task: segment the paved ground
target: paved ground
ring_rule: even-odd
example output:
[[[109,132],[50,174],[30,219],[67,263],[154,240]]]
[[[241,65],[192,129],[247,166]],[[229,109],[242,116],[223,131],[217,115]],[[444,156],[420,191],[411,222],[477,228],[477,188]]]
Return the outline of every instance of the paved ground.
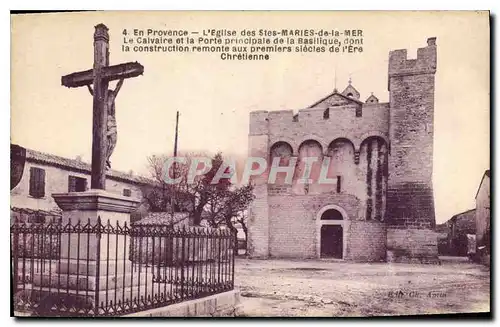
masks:
[[[241,289],[243,309],[242,316],[367,316],[424,314],[470,312],[490,312],[489,292],[490,288],[490,273],[487,267],[470,263],[465,259],[443,258],[441,265],[392,264],[382,263],[352,263],[316,260],[299,261],[295,260],[258,260],[236,259],[235,284]]]

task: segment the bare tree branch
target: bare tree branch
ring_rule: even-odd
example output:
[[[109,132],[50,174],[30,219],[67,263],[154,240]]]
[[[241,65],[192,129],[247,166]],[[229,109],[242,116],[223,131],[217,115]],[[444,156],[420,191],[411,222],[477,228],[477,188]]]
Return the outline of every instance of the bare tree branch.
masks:
[[[182,156],[186,158],[185,163],[172,165],[167,172],[164,165],[169,157],[165,155],[148,157],[148,168],[151,176],[157,183],[156,187],[151,188],[144,193],[151,211],[170,211],[172,197],[175,197],[176,209],[188,211],[194,225],[200,225],[204,219],[210,227],[219,227],[224,225],[233,230],[231,219],[237,215],[239,211],[246,209],[253,199],[253,187],[249,186],[238,187],[232,184],[229,178],[221,179],[216,184],[211,184],[219,168],[224,168],[224,159],[221,153],[214,154],[211,161],[212,167],[206,174],[195,177],[192,183],[188,183],[188,171],[194,157],[209,157],[205,154],[199,153],[190,153]],[[179,178],[181,183],[173,184],[168,184],[165,180],[166,173],[172,178]]]

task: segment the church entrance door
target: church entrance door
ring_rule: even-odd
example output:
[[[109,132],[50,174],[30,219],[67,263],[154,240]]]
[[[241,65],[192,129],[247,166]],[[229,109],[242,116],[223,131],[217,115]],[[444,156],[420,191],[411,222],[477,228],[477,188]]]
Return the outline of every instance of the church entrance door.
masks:
[[[321,225],[321,235],[320,237],[321,241],[320,250],[320,254],[321,258],[335,258],[342,259],[343,249],[343,229],[341,225]]]
[[[318,233],[319,239],[319,258],[330,258],[343,259],[344,247],[343,231],[344,225],[344,215],[332,205],[328,209],[320,211],[320,216]]]

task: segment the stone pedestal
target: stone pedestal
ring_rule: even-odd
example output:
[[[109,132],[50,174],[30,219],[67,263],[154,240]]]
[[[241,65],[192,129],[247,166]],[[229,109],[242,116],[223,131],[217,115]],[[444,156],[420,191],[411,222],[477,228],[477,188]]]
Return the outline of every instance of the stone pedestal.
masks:
[[[59,207],[63,210],[62,217],[62,230],[60,240],[60,260],[52,260],[54,269],[50,274],[46,272],[33,275],[33,291],[53,302],[63,302],[65,306],[77,309],[94,309],[97,301],[100,307],[106,307],[119,301],[126,302],[138,298],[145,293],[145,287],[151,288],[152,282],[152,272],[145,271],[143,267],[131,263],[129,259],[130,241],[130,234],[124,231],[125,223],[130,228],[130,214],[136,207],[140,200],[107,192],[103,190],[92,190],[85,192],[60,193],[52,195]]]

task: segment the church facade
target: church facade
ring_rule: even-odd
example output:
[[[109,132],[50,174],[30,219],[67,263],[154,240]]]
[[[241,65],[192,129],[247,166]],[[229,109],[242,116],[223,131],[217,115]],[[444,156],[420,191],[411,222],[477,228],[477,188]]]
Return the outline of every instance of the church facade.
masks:
[[[382,104],[374,94],[364,100],[351,82],[341,93],[337,90],[296,114],[291,110],[267,111],[255,111],[250,114],[249,143],[249,156],[266,158],[270,165],[276,157],[280,166],[294,166],[292,182],[285,180],[286,173],[277,174],[276,183],[269,183],[267,174],[253,178],[256,197],[249,211],[249,229],[248,250],[251,257],[332,258],[354,261],[433,262],[437,261],[437,235],[434,231],[435,223],[432,181],[433,143],[434,89],[437,58],[435,38],[428,38],[426,47],[418,49],[417,59],[407,59],[407,50],[394,50],[389,53],[388,82],[389,102]],[[319,183],[322,168],[326,168],[331,183]],[[299,181],[306,169],[310,177],[307,182]],[[311,166],[304,158],[318,158]]]

